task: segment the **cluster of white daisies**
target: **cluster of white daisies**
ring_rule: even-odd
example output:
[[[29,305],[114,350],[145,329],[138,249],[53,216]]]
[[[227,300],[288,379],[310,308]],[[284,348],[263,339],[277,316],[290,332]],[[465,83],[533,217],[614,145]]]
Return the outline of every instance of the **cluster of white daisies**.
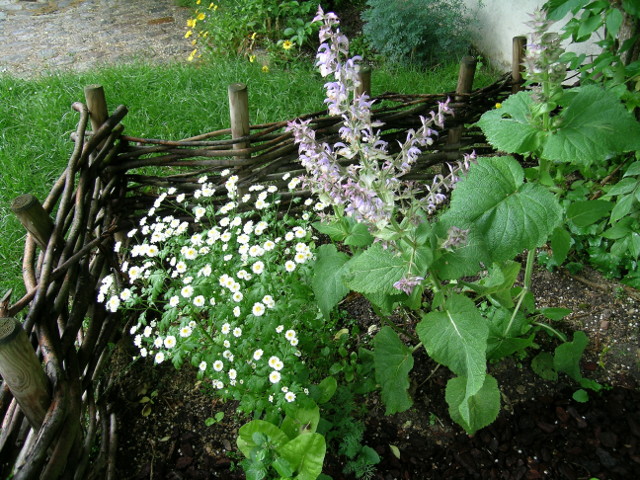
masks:
[[[298,225],[277,234],[263,218],[258,221],[232,213],[239,203],[247,203],[255,196],[254,209],[260,211],[272,206],[277,187],[251,186],[238,202],[237,176],[230,176],[225,184],[229,201],[217,209],[202,200],[214,196],[215,189],[205,176],[198,181],[202,186],[193,193],[196,206],[191,206],[185,195],[171,188],[159,196],[146,216],[129,233],[128,261],[123,261],[121,269],[122,285],[117,289],[114,274],[104,277],[98,295],[98,301],[106,304],[107,310],[113,312],[134,306],[148,307],[161,297],[166,302],[165,313],[170,322],[143,319],[130,328],[141,357],[152,356],[158,364],[170,359],[179,348],[204,348],[219,352],[202,352],[199,370],[213,379],[213,386],[219,390],[244,384],[234,360],[236,355],[231,351],[232,341],[242,339],[243,328],[277,306],[272,296],[263,291],[281,291],[278,282],[286,282],[282,272],[291,273],[314,257],[309,243],[310,230]],[[263,346],[277,352],[284,352],[278,342],[285,342],[297,357],[301,356],[296,331],[278,325],[275,345]],[[156,212],[169,198],[193,215],[192,224],[173,215],[156,216]],[[268,378],[271,385],[281,384],[284,363],[276,353],[268,357]],[[260,347],[245,353],[247,357],[242,363],[257,371],[265,353]],[[287,402],[295,401],[296,393],[285,386],[279,386]],[[152,284],[157,285],[159,280],[162,292],[149,299]],[[289,188],[295,188],[300,180],[294,178],[289,183]],[[309,213],[302,215],[303,222],[309,221]],[[123,249],[119,242],[115,247],[117,253]],[[320,204],[315,204],[314,209],[325,208]],[[256,298],[256,291],[263,292]]]

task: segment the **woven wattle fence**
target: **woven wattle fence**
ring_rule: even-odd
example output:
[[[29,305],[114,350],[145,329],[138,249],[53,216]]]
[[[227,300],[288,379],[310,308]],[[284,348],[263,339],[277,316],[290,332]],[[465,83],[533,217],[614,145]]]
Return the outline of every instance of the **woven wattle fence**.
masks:
[[[239,187],[256,183],[279,184],[284,173],[302,173],[292,135],[286,131],[287,121],[249,126],[247,88],[236,83],[229,87],[231,127],[179,141],[137,138],[125,134],[121,123],[128,110],[119,105],[109,116],[102,88],[94,85],[85,89],[86,104],[73,104],[80,117],[68,166],[42,203],[32,195],[21,195],[11,207],[28,231],[24,253],[23,276],[27,294],[12,303],[9,291],[0,302],[0,373],[3,379],[0,391],[0,477],[19,479],[115,479],[118,417],[111,391],[114,376],[107,373],[113,345],[126,330],[127,319],[95,302],[101,277],[120,268],[113,245],[153,204],[158,187],[196,188],[199,176],[229,168],[240,177]],[[519,86],[518,75],[508,75],[486,88],[471,90],[475,64],[469,56],[462,61],[458,90],[444,94],[402,95],[388,93],[376,97],[375,118],[384,123],[383,138],[392,145],[405,138],[408,130],[420,127],[419,117],[437,109],[437,102],[450,98],[455,113],[429,150],[423,153],[411,174],[414,181],[428,181],[439,164],[461,158],[462,153],[491,151],[478,129],[464,128]],[[319,140],[337,141],[340,119],[320,112],[300,117],[310,120]]]

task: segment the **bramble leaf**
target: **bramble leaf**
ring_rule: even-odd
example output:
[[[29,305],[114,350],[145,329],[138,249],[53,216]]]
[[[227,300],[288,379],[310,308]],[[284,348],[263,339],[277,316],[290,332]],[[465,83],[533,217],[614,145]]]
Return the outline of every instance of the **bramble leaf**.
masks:
[[[374,360],[376,381],[381,385],[381,396],[386,408],[386,415],[404,411],[411,407],[412,401],[408,393],[410,383],[408,375],[412,368],[414,361],[411,349],[406,346],[391,327],[385,325],[373,339],[374,349]]]

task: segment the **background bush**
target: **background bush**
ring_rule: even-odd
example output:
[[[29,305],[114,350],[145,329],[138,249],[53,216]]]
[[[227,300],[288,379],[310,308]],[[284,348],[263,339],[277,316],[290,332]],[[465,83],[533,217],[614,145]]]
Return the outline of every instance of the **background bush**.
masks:
[[[378,52],[392,62],[430,64],[438,62],[453,55],[464,55],[469,47],[467,28],[471,21],[472,14],[461,0],[367,0],[368,8],[361,14],[364,22],[363,32],[371,46]]]

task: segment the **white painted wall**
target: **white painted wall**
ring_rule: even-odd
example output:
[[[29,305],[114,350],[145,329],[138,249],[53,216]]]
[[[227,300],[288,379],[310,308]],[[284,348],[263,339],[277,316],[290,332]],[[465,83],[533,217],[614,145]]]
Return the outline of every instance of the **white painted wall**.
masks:
[[[521,35],[528,36],[530,32],[530,28],[524,24],[530,20],[529,15],[544,4],[545,0],[482,0],[484,7],[478,8],[478,0],[463,0],[471,11],[477,11],[477,21],[471,32],[473,44],[497,67],[506,71],[511,69],[512,49],[512,37]],[[582,53],[596,53],[599,48],[592,44],[581,44],[568,46],[570,50]],[[559,28],[563,25],[559,23],[553,26]]]

